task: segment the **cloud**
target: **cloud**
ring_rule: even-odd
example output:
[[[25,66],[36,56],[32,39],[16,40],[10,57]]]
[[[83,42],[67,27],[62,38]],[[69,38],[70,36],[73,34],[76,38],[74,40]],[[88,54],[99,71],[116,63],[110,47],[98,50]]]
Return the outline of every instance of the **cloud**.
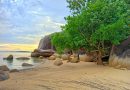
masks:
[[[0,44],[11,44],[9,45],[16,44],[38,44],[41,38],[48,34],[61,31],[61,30],[60,26],[65,24],[64,17],[67,16],[68,12],[68,10],[66,7],[66,0],[27,0],[0,0],[1,1],[0,4]],[[1,47],[0,49],[1,51]]]
[[[44,17],[41,21],[37,22],[38,23],[34,25],[38,28],[42,28],[43,31],[48,32],[54,32],[61,31],[61,28],[60,28],[63,24],[64,26],[64,23],[56,22],[51,18],[51,17],[48,16]]]
[[[62,30],[61,29],[60,26],[65,24],[62,23],[54,22],[51,17],[47,16],[43,18],[44,19],[40,21],[33,25],[32,29],[31,27],[30,33],[25,34],[27,35],[24,34],[18,35],[16,38],[20,40],[24,41],[25,44],[26,42],[29,43],[38,43],[42,37],[44,37],[46,35],[50,34],[54,32],[58,32]],[[33,32],[31,31],[32,30],[34,29],[36,30]],[[22,30],[24,33],[25,31]],[[26,31],[27,32],[27,29]]]
[[[5,33],[0,35],[2,38],[0,38],[1,43],[6,43],[8,40],[8,43],[12,43],[27,44],[38,44],[41,38],[45,36],[46,35],[50,34],[54,32],[58,32],[61,31],[61,30],[60,26],[65,24],[63,23],[55,22],[51,17],[47,16],[46,16],[41,19],[43,20],[40,20],[35,23],[33,23],[32,27],[16,27],[11,30],[10,30]]]

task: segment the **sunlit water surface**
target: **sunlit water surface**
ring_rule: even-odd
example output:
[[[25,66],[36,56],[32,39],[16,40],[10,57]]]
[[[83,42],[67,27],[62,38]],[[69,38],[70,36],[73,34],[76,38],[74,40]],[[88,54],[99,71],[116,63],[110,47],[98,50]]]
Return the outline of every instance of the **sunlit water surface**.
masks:
[[[25,69],[32,68],[40,64],[41,62],[41,60],[36,58],[32,58],[30,57],[31,53],[29,52],[0,52],[0,67],[2,65],[6,65],[11,69]],[[10,54],[14,56],[14,59],[12,60],[3,60],[3,58],[9,56],[7,55],[11,55]],[[18,57],[28,57],[31,59],[29,60],[19,60],[15,59]],[[23,67],[22,65],[23,63],[27,63],[35,65],[32,67]]]

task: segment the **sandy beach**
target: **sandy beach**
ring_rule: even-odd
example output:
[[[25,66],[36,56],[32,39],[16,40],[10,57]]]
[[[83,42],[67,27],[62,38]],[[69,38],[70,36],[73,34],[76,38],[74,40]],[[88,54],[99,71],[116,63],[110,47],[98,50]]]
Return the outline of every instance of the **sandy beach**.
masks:
[[[105,66],[96,65],[95,63],[91,62],[86,62],[72,63],[68,63],[65,61],[64,60],[64,64],[60,66],[57,66],[53,65],[53,63],[54,61],[45,60],[45,63],[44,63],[37,67],[33,69],[29,70],[19,71],[21,72],[10,73],[10,79],[0,82],[0,90],[130,90],[130,81],[129,77],[130,75],[130,71],[128,70],[121,70],[115,69],[111,67]]]

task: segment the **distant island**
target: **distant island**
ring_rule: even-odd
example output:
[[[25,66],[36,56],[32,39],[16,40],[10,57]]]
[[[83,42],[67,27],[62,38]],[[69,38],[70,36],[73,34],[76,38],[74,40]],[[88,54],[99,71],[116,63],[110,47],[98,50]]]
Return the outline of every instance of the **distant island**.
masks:
[[[0,51],[1,52],[22,52],[25,53],[23,52],[27,53],[31,53],[31,51]]]

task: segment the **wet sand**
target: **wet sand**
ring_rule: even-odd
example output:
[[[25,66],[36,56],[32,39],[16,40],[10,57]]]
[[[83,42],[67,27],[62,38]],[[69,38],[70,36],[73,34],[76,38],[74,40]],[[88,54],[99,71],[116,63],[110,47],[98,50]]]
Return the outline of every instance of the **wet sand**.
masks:
[[[57,66],[53,65],[53,62],[55,61],[50,61],[46,60],[45,63],[42,64],[34,69],[28,70],[23,71],[14,73],[10,73],[10,79],[5,81],[0,82],[0,90],[130,90],[130,78],[129,80],[130,74],[130,70],[121,70],[115,69],[111,67],[105,66],[96,65],[95,63],[91,62],[81,62],[74,64],[76,63],[67,63],[65,60],[64,63],[62,66]]]

